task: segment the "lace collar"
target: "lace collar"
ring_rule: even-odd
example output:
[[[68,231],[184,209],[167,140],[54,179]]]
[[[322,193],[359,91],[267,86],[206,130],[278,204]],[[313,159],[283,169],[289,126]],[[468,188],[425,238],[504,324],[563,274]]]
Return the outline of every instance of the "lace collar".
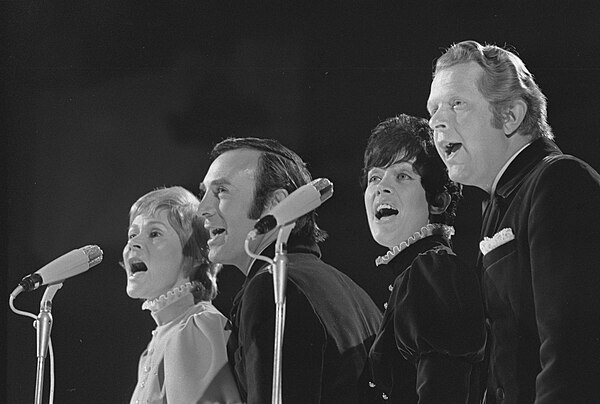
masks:
[[[143,303],[142,308],[144,310],[149,310],[154,313],[179,300],[193,291],[198,286],[198,282],[194,281],[195,282],[187,282],[181,285],[177,286],[165,293],[156,298],[149,300],[147,300]]]
[[[389,263],[395,256],[415,242],[419,240],[435,234],[443,235],[448,241],[455,232],[453,227],[444,224],[434,223],[433,224],[429,224],[421,228],[421,230],[416,232],[406,240],[395,246],[391,249],[383,256],[378,257],[375,262],[377,266]]]

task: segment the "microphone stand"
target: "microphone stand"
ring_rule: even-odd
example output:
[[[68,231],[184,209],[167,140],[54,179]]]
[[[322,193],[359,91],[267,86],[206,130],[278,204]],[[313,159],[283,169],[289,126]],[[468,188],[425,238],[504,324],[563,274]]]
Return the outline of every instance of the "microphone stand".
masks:
[[[48,285],[40,303],[40,312],[34,324],[36,329],[37,343],[37,367],[36,376],[35,399],[35,404],[42,404],[44,373],[44,365],[47,354],[53,320],[51,312],[52,303],[52,299],[56,293],[63,285],[62,283]]]
[[[287,254],[286,243],[290,233],[295,224],[295,223],[280,228],[275,247],[275,254],[271,268],[273,279],[275,307],[276,308],[275,319],[274,353],[273,366],[272,401],[273,404],[282,404],[282,386],[281,382],[282,376],[282,350],[286,311],[286,299],[287,265],[288,261]]]

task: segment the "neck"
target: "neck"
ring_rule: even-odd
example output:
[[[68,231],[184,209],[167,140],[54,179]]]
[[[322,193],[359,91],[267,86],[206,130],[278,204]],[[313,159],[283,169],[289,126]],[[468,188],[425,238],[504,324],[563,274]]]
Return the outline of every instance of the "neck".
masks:
[[[502,174],[518,153],[524,149],[532,140],[530,136],[525,136],[517,133],[507,139],[507,146],[503,157],[500,162],[496,164],[487,177],[482,183],[474,185],[491,195],[494,192],[495,186]]]
[[[500,179],[508,167],[517,156],[520,153],[531,143],[530,137],[525,137],[521,136],[521,141],[515,143],[518,147],[516,150],[512,150],[510,155],[505,161],[501,168],[498,171],[495,176],[490,188],[487,192],[491,195],[495,193],[498,183]]]

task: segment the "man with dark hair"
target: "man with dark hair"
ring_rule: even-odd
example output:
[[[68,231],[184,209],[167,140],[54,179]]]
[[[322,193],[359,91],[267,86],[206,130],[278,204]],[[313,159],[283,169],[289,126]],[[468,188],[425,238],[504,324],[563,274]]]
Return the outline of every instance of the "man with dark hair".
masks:
[[[553,134],[546,120],[546,98],[519,57],[511,52],[493,45],[482,45],[474,41],[465,41],[452,46],[437,60],[427,106],[438,152],[447,166],[451,180],[481,188],[491,196],[484,213],[479,264],[490,334],[489,344],[489,370],[485,403],[585,403],[598,402],[597,384],[600,379],[600,270],[597,261],[600,220],[600,175],[586,163],[572,156],[563,154],[553,141]]]
[[[200,206],[200,212],[210,233],[209,258],[212,262],[235,266],[246,275],[246,281],[235,299],[231,313],[232,333],[228,345],[228,354],[244,400],[248,403],[267,403],[271,401],[275,316],[273,281],[264,262],[252,259],[246,252],[244,244],[256,221],[295,190],[311,181],[311,176],[300,157],[274,140],[253,138],[230,138],[216,145],[211,156],[212,162],[200,188],[204,193]],[[381,314],[369,296],[346,275],[320,260],[320,251],[317,245],[326,235],[316,224],[314,211],[299,218],[287,242],[288,274],[286,301],[287,308],[282,354],[282,398],[284,403],[369,403],[367,356],[381,320]],[[273,258],[276,231],[255,237],[249,247],[254,253]]]

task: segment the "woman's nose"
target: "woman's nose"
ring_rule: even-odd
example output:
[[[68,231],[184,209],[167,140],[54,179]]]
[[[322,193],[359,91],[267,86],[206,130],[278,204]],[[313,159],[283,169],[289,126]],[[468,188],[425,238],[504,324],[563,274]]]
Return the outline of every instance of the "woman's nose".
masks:
[[[392,189],[389,183],[389,177],[386,173],[377,185],[377,186],[376,190],[378,195],[384,193],[391,193]]]
[[[129,239],[127,244],[130,249],[140,249],[141,247],[141,242],[140,244],[138,237],[140,236],[135,236]]]
[[[391,189],[388,187],[383,186],[379,185],[378,184],[377,190],[377,194],[379,195],[383,193],[391,193]]]

